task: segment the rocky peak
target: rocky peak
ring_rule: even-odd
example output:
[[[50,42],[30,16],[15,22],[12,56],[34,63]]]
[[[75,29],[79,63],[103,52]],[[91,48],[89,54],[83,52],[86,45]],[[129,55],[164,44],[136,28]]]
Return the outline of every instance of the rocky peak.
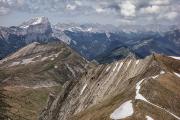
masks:
[[[25,29],[30,27],[31,26],[42,24],[50,24],[50,23],[48,19],[49,18],[47,18],[43,16],[44,17],[36,17],[29,20],[25,22],[20,25],[21,28],[25,28]]]
[[[52,30],[51,25],[48,19],[49,18],[43,17],[37,17],[33,18],[27,21],[20,25],[20,28],[26,29],[28,34],[33,34],[31,33],[39,34],[37,33],[44,34],[44,33],[47,34],[52,33]]]

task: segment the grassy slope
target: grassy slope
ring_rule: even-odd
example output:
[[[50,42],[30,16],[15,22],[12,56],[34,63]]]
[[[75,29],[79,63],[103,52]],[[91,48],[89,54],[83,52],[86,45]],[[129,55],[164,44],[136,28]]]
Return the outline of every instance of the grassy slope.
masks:
[[[46,105],[47,99],[50,92],[52,93],[56,93],[60,91],[61,90],[61,86],[55,86],[57,87],[45,88],[33,89],[17,88],[7,87],[5,88],[6,90],[5,94],[9,96],[11,96],[10,97],[7,102],[11,105],[11,112],[15,114],[17,116],[15,117],[14,115],[14,120],[25,120],[22,118],[25,118],[29,120],[36,120],[39,114],[43,107],[44,106]],[[19,116],[21,117],[18,117]]]
[[[9,96],[8,103],[12,106],[11,111],[16,116],[16,118],[13,116],[15,120],[28,119],[33,120],[37,119],[37,116],[42,109],[45,105],[48,97],[49,92],[58,92],[61,90],[61,86],[64,82],[68,80],[73,79],[72,74],[67,68],[64,63],[71,65],[69,66],[78,67],[84,69],[82,65],[87,63],[86,62],[86,61],[81,58],[77,53],[73,52],[70,48],[63,44],[52,44],[46,45],[47,44],[40,46],[40,48],[45,49],[49,49],[51,50],[39,52],[11,60],[2,64],[0,64],[0,80],[6,80],[6,81],[3,85],[7,91],[4,93]],[[43,56],[42,57],[36,60],[36,62],[32,64],[23,65],[19,65],[11,67],[7,67],[12,64],[12,62],[21,60],[23,59],[32,58],[39,55]],[[46,88],[40,88],[36,89],[30,88],[29,89],[20,87],[21,86],[28,86],[39,85],[52,81],[56,81],[58,86],[57,86]],[[60,52],[59,56],[52,60],[49,57],[46,61],[41,61],[41,58],[51,56],[52,54],[56,54],[58,53]],[[79,72],[76,77],[77,79],[83,73]],[[57,64],[58,68],[54,68]],[[19,116],[22,118],[17,117]]]

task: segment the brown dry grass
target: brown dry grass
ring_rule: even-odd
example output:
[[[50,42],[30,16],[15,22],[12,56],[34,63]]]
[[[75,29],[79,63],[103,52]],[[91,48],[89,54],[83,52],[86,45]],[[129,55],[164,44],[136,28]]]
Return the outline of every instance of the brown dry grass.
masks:
[[[39,115],[41,110],[43,109],[46,104],[48,96],[50,92],[56,93],[60,91],[61,90],[61,86],[55,86],[57,87],[45,88],[33,89],[27,88],[29,89],[24,88],[14,87],[6,87],[5,90],[6,88],[5,94],[9,96],[10,96],[8,100],[7,101],[11,106],[10,112],[14,113],[15,116],[12,116],[15,118],[12,120],[22,120],[26,119],[30,120],[34,120],[38,119],[38,115]],[[19,116],[21,117],[18,117]]]

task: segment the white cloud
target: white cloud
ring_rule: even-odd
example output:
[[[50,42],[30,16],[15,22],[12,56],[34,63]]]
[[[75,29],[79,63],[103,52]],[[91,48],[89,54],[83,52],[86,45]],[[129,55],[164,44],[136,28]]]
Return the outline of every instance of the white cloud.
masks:
[[[1,7],[0,8],[0,15],[5,15],[9,13],[10,12],[9,8]]]
[[[106,23],[118,24],[125,23],[134,24],[138,24],[145,20],[146,18],[146,23],[152,23],[157,22],[161,23],[163,20],[165,24],[171,23],[170,24],[178,23],[177,19],[180,19],[179,11],[180,12],[179,6],[180,0],[0,0],[0,15],[4,15],[9,14],[10,17],[13,14],[21,14],[21,11],[22,13],[27,15],[32,14],[46,15],[51,17],[50,13],[55,14],[60,14],[62,19],[65,20],[70,18],[71,21],[71,15],[78,16],[77,21],[78,22],[83,21],[87,22],[87,19],[82,19],[85,17],[91,18],[88,20],[96,21],[102,23],[103,20],[105,24]],[[50,19],[57,19],[56,22],[59,18],[55,17]],[[73,17],[72,21],[75,22]],[[154,18],[158,18],[156,20],[156,22]],[[104,19],[104,18],[109,18],[105,20]],[[121,21],[118,20],[121,19]],[[118,21],[116,22],[113,21]]]
[[[156,5],[166,5],[170,3],[169,0],[153,0],[149,3],[151,4]]]
[[[16,0],[18,5],[21,5],[19,6],[24,5],[25,1],[23,0]]]
[[[148,13],[152,13],[150,14],[154,13],[158,13],[160,11],[160,7],[156,5],[152,5],[154,6],[149,6],[145,8],[141,8],[140,11],[140,13],[146,13],[144,14]]]
[[[125,2],[121,4],[120,3],[121,10],[121,14],[128,17],[132,17],[135,16],[136,12],[136,6],[129,1],[127,1]]]
[[[96,8],[96,12],[99,13],[105,12],[105,9],[101,8]]]
[[[82,6],[82,2],[80,1],[75,1],[75,4],[81,6]]]
[[[117,22],[123,24],[131,24],[131,25],[136,23],[134,22],[136,21],[124,19],[120,18],[122,19],[117,19]]]
[[[76,9],[76,5],[73,5],[69,4],[65,7],[70,10],[75,10]]]
[[[166,14],[165,13],[165,17],[170,20],[174,20],[178,15],[178,13],[176,12],[170,12]]]

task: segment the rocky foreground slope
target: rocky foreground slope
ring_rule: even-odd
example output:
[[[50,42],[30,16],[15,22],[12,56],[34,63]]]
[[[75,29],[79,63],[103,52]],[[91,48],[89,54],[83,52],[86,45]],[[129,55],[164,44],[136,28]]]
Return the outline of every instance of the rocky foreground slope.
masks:
[[[35,42],[19,50],[15,53],[0,61],[0,76],[1,86],[6,90],[4,94],[9,96],[8,103],[12,106],[10,112],[10,116],[12,116],[14,120],[25,120],[23,119],[33,120],[37,119],[37,116],[45,104],[47,100],[48,95],[50,92],[55,93],[58,91],[61,91],[62,85],[67,81],[71,80],[75,80],[79,78],[87,71],[88,67],[87,64],[89,63],[85,59],[80,56],[75,52],[68,47],[68,46],[61,42],[55,42],[47,44],[40,44]]]
[[[39,120],[110,120],[112,119],[117,120],[121,119],[128,120],[180,120],[180,86],[180,61],[176,59],[160,55],[151,55],[151,56],[138,60],[132,57],[127,58],[110,64],[100,65],[99,66],[89,70],[79,81],[69,81],[65,83],[61,92],[56,96],[50,94],[48,103],[46,107],[42,112],[40,116]]]

